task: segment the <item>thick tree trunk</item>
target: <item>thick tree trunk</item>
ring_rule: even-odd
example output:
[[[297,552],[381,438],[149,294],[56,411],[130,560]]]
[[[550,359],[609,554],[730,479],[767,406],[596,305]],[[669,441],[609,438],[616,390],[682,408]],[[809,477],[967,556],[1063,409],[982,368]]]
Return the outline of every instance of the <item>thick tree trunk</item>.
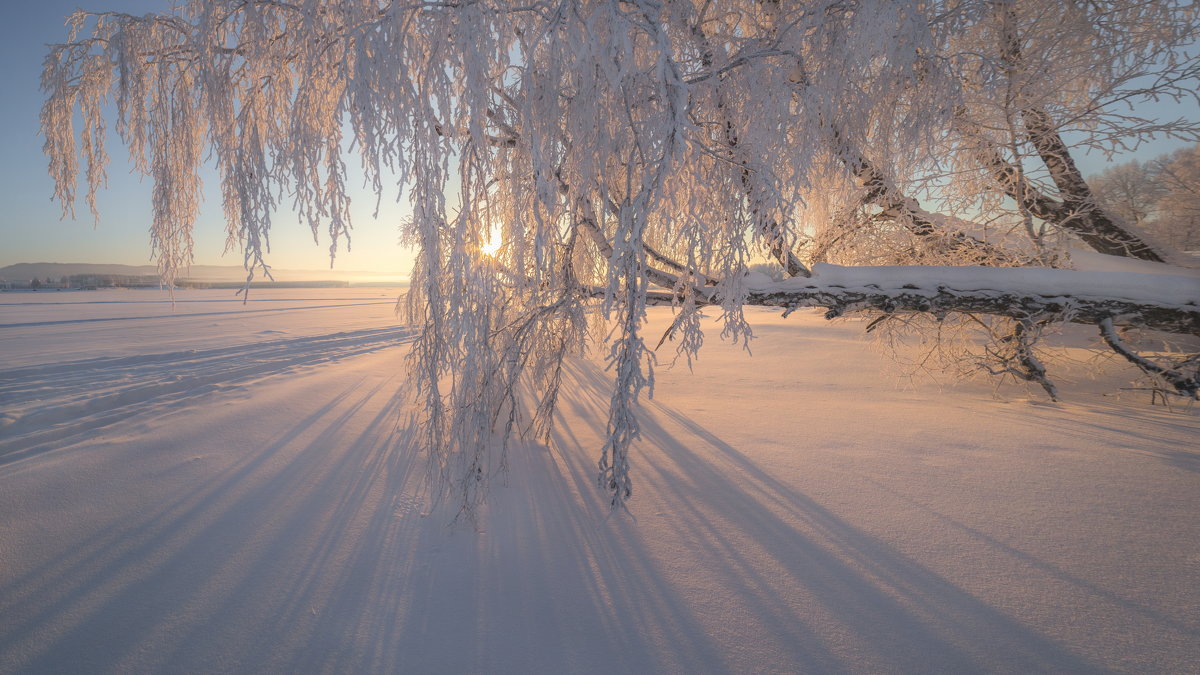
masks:
[[[1063,199],[1062,203],[1055,205],[1047,202],[1046,215],[1034,214],[1073,233],[1098,252],[1110,255],[1128,257],[1157,262],[1167,262],[1167,256],[1133,232],[1123,223],[1103,209],[1075,164],[1067,146],[1054,126],[1048,113],[1039,109],[1027,109],[1021,113],[1030,141],[1046,166]]]
[[[833,138],[838,156],[860,185],[866,190],[862,197],[863,203],[873,204],[881,209],[881,214],[894,220],[915,235],[922,237],[940,237],[946,247],[968,260],[984,260],[999,266],[1024,266],[1030,262],[988,242],[977,239],[961,232],[949,230],[941,226],[934,215],[921,208],[918,201],[905,195],[888,180],[886,176],[865,157],[844,140],[844,135],[834,131]]]

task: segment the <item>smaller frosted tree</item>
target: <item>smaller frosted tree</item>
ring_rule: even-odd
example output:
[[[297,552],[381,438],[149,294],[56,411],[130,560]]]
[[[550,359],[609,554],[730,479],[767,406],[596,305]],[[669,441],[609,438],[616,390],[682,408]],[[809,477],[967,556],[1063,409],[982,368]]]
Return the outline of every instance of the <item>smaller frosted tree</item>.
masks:
[[[1110,167],[1090,181],[1103,205],[1132,225],[1143,229],[1151,219],[1155,217],[1158,204],[1165,193],[1165,187],[1160,178],[1158,168],[1154,162],[1143,163],[1135,160]]]
[[[1154,227],[1155,232],[1174,245],[1188,251],[1200,251],[1200,144],[1173,153],[1157,161],[1157,176],[1164,192],[1158,201],[1159,213]]]
[[[1171,246],[1184,250],[1200,249],[1200,144],[1166,154],[1147,162],[1134,161],[1113,165],[1090,179],[1099,200],[1105,207],[1135,226]]]

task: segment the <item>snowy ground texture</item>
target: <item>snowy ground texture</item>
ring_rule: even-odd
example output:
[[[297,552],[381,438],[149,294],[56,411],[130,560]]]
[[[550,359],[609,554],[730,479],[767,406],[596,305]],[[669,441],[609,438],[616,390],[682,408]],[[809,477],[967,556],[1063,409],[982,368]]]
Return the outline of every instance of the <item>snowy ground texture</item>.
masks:
[[[227,291],[180,291],[173,309],[163,293],[148,291],[0,294],[0,673],[270,672],[561,673],[1200,672],[1200,416],[1149,406],[1146,392],[1109,396],[1133,376],[1115,364],[1096,382],[1071,369],[1064,403],[1050,404],[1024,388],[897,378],[888,360],[864,342],[859,322],[828,323],[808,311],[786,319],[755,309],[754,357],[711,338],[694,370],[661,368],[637,453],[633,515],[611,515],[593,482],[609,376],[592,361],[574,363],[554,449],[520,445],[477,527],[448,526],[447,506],[430,509],[423,486],[424,459],[408,446],[403,360],[411,334],[393,315],[394,290],[261,290],[245,307]]]

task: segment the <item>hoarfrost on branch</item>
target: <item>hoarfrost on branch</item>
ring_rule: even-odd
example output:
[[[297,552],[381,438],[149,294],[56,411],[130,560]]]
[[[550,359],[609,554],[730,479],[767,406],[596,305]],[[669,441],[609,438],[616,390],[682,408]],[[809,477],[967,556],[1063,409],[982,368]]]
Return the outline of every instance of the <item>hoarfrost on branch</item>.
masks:
[[[413,209],[402,239],[418,251],[406,308],[423,330],[410,364],[425,413],[420,430],[437,475],[471,514],[514,433],[549,434],[566,357],[581,350],[590,336],[606,335],[614,384],[599,478],[617,508],[632,494],[630,450],[638,435],[636,402],[653,388],[654,354],[643,335],[646,304],[669,301],[678,312],[670,334],[690,360],[703,342],[698,314],[706,305],[719,308],[725,338],[746,342],[752,335],[741,310],[747,303],[875,310],[884,318],[908,312],[969,313],[1012,324],[1010,340],[1025,355],[1041,322],[1087,318],[1115,345],[1120,324],[1195,333],[1196,297],[1177,303],[1122,297],[1118,286],[1076,300],[1014,289],[1026,267],[1070,267],[1064,244],[1074,239],[1109,254],[1159,261],[1182,259],[1100,206],[1070,155],[1080,147],[1118,152],[1155,133],[1196,140],[1196,124],[1139,118],[1136,103],[1162,97],[1196,100],[1195,7],[1174,1],[920,0],[564,0],[558,1],[190,0],[169,15],[73,14],[66,43],[52,47],[44,66],[42,128],[58,201],[71,213],[82,161],[89,207],[104,182],[106,111],[115,102],[117,130],[137,169],[153,179],[153,245],[167,283],[190,262],[202,164],[210,157],[218,172],[229,246],[243,252],[249,278],[266,273],[273,213],[290,205],[317,236],[325,231],[333,257],[351,236],[347,157],[356,157],[377,200],[406,198]],[[746,270],[769,258],[791,277],[810,277],[813,263],[928,266],[925,292],[889,292],[811,281],[764,288]],[[994,288],[946,293],[937,270],[956,265],[995,266]],[[1032,352],[1004,366],[1047,385]]]

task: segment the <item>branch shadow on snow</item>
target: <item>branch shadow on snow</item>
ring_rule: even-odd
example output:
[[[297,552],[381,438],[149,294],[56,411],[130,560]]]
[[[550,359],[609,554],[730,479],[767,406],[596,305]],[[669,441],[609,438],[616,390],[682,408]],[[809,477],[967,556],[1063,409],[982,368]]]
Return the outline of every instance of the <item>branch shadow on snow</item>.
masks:
[[[405,395],[392,378],[326,393],[329,401],[205,479],[97,528],[61,556],[1,586],[0,670],[17,664],[29,672],[210,671],[274,672],[530,672],[947,671],[1099,672],[1102,668],[974,596],[823,507],[684,414],[651,402],[644,414],[633,515],[609,515],[603,493],[594,485],[595,457],[609,395],[609,378],[592,365],[574,364],[572,385],[552,447],[518,443],[510,457],[512,472],[496,485],[475,529],[448,526],[452,513],[427,507],[424,458],[409,443]]]
[[[770,473],[696,421],[656,401],[646,407],[654,413],[642,415],[642,453],[635,459],[641,479],[637,497],[665,505],[665,530],[678,537],[677,551],[686,551],[691,566],[749,612],[738,620],[769,628],[760,635],[761,646],[783,656],[782,664],[798,665],[801,670],[819,672],[886,668],[902,672],[975,672],[997,668],[1016,671],[1095,672],[1104,670],[982,601],[846,521]],[[584,366],[577,373],[590,391],[596,411],[579,417],[602,420],[594,414],[607,404],[608,379],[594,367]],[[832,645],[855,643],[860,653],[853,661]]]
[[[248,448],[238,462],[128,520],[112,523],[74,545],[66,555],[0,588],[14,625],[6,621],[0,646],[0,664],[19,648],[36,652],[24,665],[31,672],[104,672],[160,670],[199,672],[226,669],[234,662],[240,671],[281,670],[272,660],[301,648],[294,642],[305,637],[299,617],[307,615],[329,585],[328,573],[340,569],[335,559],[354,547],[359,533],[379,515],[362,509],[374,505],[367,495],[404,481],[408,464],[395,461],[403,393],[392,393],[355,438],[345,439],[345,427],[375,396],[385,396],[385,381],[372,388],[339,392],[307,419],[301,419],[259,449]]]

